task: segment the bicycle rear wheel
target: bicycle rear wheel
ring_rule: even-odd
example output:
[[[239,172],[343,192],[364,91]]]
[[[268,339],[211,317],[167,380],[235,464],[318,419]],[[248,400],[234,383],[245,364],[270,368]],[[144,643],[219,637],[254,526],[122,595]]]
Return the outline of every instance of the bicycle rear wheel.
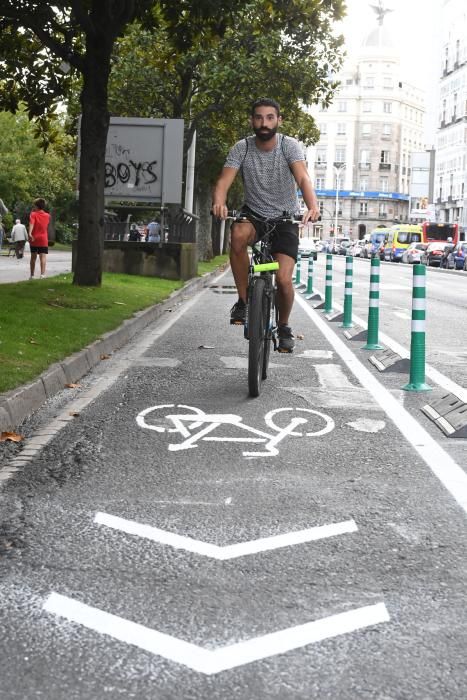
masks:
[[[259,396],[263,375],[263,371],[265,355],[264,350],[265,346],[267,300],[265,292],[265,280],[260,277],[254,277],[251,283],[249,291],[248,325],[249,343],[248,370],[248,386],[250,396],[255,397]]]

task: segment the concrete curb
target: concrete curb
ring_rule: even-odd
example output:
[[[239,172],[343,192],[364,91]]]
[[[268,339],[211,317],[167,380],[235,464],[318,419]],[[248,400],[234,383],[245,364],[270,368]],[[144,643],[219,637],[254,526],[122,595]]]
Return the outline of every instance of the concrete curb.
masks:
[[[180,298],[192,295],[201,289],[210,280],[218,275],[222,268],[218,268],[212,272],[207,273],[201,277],[190,280],[180,289],[174,292],[165,301],[135,313],[133,317],[127,319],[116,329],[102,335],[102,337],[80,351],[51,366],[34,381],[0,395],[0,432],[15,430],[26,418],[41,407],[44,402],[64,388],[65,384],[76,382],[100,362],[103,355],[108,355],[124,346],[139,332],[158,318]]]

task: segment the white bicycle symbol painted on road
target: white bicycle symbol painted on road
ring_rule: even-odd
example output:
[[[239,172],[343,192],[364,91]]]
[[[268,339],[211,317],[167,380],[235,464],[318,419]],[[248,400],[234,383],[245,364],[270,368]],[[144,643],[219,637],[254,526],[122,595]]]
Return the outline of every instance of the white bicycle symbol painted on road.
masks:
[[[142,428],[161,433],[179,434],[184,440],[180,442],[168,444],[169,451],[179,451],[198,447],[200,441],[247,443],[264,443],[264,451],[243,451],[243,457],[259,457],[276,456],[280,453],[276,446],[287,436],[300,437],[318,437],[328,433],[334,429],[335,423],[331,417],[316,410],[303,408],[278,408],[267,413],[264,418],[266,424],[271,431],[270,433],[258,429],[243,423],[242,417],[234,414],[211,414],[192,406],[177,404],[166,404],[150,407],[140,412],[136,418],[137,424]],[[250,434],[237,437],[226,435],[210,435],[223,426],[229,426]],[[320,428],[313,430],[305,430],[305,424],[310,429],[310,423],[319,421]],[[300,425],[302,430],[296,430]],[[284,424],[288,417],[289,422]]]

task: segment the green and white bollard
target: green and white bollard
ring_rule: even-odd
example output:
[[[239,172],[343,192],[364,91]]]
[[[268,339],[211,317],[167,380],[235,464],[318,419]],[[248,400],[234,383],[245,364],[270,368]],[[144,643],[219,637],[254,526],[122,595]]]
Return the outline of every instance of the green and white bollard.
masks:
[[[363,349],[372,350],[383,349],[379,342],[379,304],[380,262],[379,258],[371,258],[370,280],[369,303],[368,317],[367,342]]]
[[[425,343],[426,303],[426,269],[425,265],[419,264],[415,264],[413,268],[412,316],[411,327],[410,373],[409,383],[401,388],[405,391],[429,391],[433,388],[425,383]]]
[[[313,254],[310,252],[307,269],[307,284],[306,288],[302,293],[309,295],[313,295],[313,270],[314,266],[313,261]],[[307,298],[309,297],[304,297]]]
[[[298,252],[296,267],[295,284],[295,288],[302,286],[301,279],[301,254],[302,253]]]
[[[340,327],[347,328],[353,328],[352,315],[352,304],[353,282],[353,256],[346,256],[346,270],[345,279],[344,302],[344,316],[343,321],[340,325]]]
[[[325,288],[325,305],[322,313],[332,313],[333,310],[332,305],[332,254],[328,253],[326,256],[326,265]]]

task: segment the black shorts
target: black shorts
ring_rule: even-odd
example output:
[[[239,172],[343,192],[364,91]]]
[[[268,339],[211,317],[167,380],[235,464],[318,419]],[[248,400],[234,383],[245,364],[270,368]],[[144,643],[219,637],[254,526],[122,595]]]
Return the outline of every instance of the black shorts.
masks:
[[[284,222],[280,221],[276,225],[271,240],[272,241],[271,250],[272,254],[279,253],[287,255],[297,261],[299,240],[298,231],[298,224],[287,221]],[[243,206],[240,213],[246,216],[253,225],[256,232],[255,243],[262,238],[268,230],[264,223],[270,220],[255,213],[248,206]]]
[[[47,254],[48,252],[48,247],[46,246],[38,246],[30,245],[30,251],[31,253],[42,254]]]

